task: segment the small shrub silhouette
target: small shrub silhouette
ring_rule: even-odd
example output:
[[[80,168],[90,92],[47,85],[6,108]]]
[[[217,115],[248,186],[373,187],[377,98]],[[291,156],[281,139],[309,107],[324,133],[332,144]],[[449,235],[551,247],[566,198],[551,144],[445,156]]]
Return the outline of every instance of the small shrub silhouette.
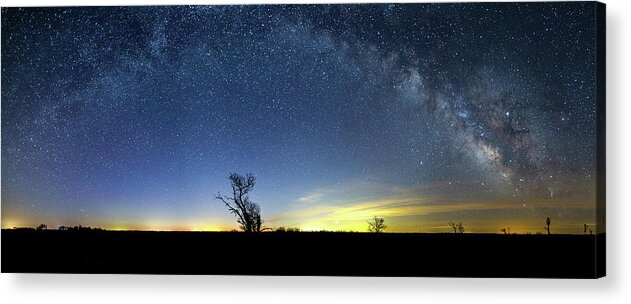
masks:
[[[591,228],[588,224],[584,224],[584,234],[587,234],[588,230],[591,236],[593,233],[592,229]]]
[[[593,234],[592,230],[589,226],[588,224],[584,224],[584,234],[587,234],[588,230],[591,236]]]

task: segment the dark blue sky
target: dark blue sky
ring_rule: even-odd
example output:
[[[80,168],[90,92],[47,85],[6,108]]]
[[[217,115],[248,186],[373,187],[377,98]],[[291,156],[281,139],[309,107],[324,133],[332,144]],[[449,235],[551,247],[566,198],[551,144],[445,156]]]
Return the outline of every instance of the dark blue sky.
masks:
[[[31,226],[43,222],[50,226],[83,224],[113,229],[233,229],[238,225],[214,196],[219,191],[227,192],[230,172],[253,173],[259,180],[252,194],[269,226],[296,226],[304,229],[363,230],[367,217],[384,216],[394,231],[444,231],[447,220],[467,222],[469,231],[497,231],[504,225],[535,232],[547,215],[555,218],[568,232],[584,223],[593,224],[595,201],[594,3],[570,3],[367,5],[322,5],[196,6],[77,8],[2,8],[2,227]]]

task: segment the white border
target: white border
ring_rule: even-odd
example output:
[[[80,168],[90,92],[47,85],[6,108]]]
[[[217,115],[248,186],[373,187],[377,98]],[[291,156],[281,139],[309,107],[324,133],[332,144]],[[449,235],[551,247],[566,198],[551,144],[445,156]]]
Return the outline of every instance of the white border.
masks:
[[[398,303],[403,302],[478,303],[631,303],[631,274],[630,225],[626,223],[630,215],[631,196],[628,187],[631,181],[630,149],[631,127],[631,97],[628,86],[631,81],[630,72],[631,37],[630,1],[622,0],[609,0],[607,4],[607,171],[608,228],[607,277],[599,280],[503,279],[411,278],[294,277],[212,276],[83,275],[0,274],[0,303],[7,303],[169,303],[336,303]],[[44,1],[3,0],[1,6],[120,5],[239,3],[298,3],[306,1],[253,1],[226,0],[214,1],[135,0],[131,1],[72,1],[66,0]],[[311,1],[307,3],[328,3],[340,1]],[[343,1],[348,2],[388,2],[384,1]]]

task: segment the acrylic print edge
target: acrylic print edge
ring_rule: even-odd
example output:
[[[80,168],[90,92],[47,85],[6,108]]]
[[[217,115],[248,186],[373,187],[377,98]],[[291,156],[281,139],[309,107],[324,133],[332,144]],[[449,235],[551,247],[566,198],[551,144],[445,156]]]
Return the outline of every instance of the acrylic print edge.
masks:
[[[595,71],[596,75],[595,79],[596,117],[596,172],[597,176],[596,181],[596,212],[597,234],[595,246],[595,277],[600,278],[606,276],[606,4],[599,2],[595,2],[595,31],[596,35],[595,40],[596,47],[595,58]]]

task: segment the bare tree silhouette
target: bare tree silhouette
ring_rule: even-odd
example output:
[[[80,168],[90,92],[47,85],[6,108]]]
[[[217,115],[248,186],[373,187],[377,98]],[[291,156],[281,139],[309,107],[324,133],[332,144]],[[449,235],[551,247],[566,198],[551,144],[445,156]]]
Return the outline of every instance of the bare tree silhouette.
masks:
[[[546,226],[544,228],[547,232],[548,235],[550,235],[550,227],[551,221],[549,217],[547,217],[546,222]]]
[[[457,233],[458,226],[459,225],[453,222],[448,222],[448,224],[454,231],[454,233]]]
[[[507,229],[506,228],[502,228],[501,231],[504,235],[507,235]]]
[[[241,229],[246,232],[260,232],[266,228],[262,228],[263,221],[261,218],[260,209],[259,205],[253,202],[249,199],[248,194],[253,188],[255,183],[255,177],[249,173],[243,176],[233,172],[229,177],[233,193],[232,197],[228,196],[224,196],[219,193],[217,194],[216,199],[221,200],[225,205],[236,217]]]
[[[459,233],[463,234],[465,232],[465,228],[462,223],[459,223],[457,229]]]
[[[368,225],[368,230],[369,232],[380,233],[384,231],[387,227],[388,226],[384,224],[385,220],[381,218],[375,216],[374,218],[367,222],[369,226]]]
[[[47,229],[47,225],[45,224],[41,224],[37,226],[36,229],[37,230],[45,230]]]
[[[449,227],[451,227],[454,231],[454,233],[464,233],[465,231],[464,225],[460,222],[461,223],[448,222]]]

